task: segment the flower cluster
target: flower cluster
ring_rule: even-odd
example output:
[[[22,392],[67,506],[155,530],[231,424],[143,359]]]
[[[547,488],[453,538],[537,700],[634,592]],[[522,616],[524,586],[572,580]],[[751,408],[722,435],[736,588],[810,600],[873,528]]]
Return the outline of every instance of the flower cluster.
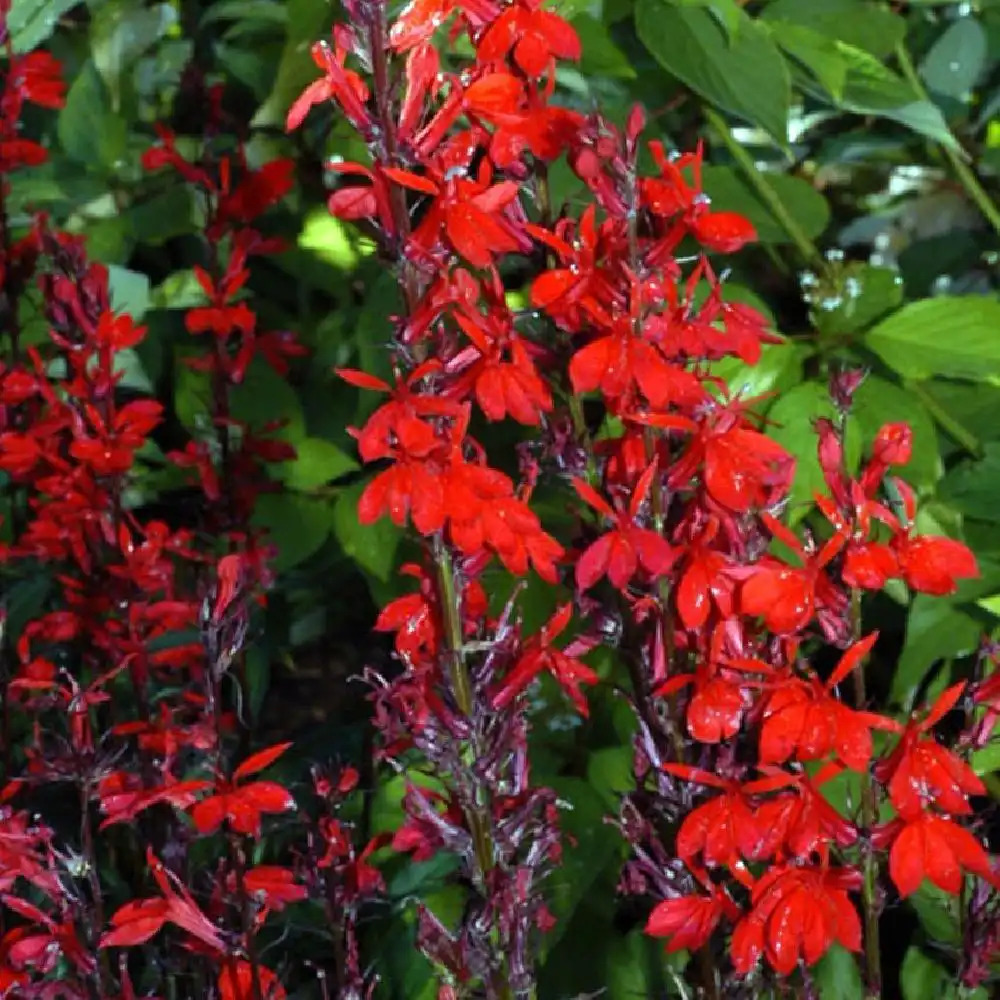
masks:
[[[252,734],[242,707],[247,680],[243,660],[253,609],[271,580],[267,542],[249,525],[257,495],[274,487],[265,464],[295,457],[290,445],[230,415],[230,394],[257,358],[283,376],[302,349],[288,333],[259,332],[255,313],[239,295],[249,276],[247,258],[281,249],[254,227],[255,220],[290,189],[292,163],[282,159],[252,170],[242,154],[216,156],[208,140],[197,164],[182,158],[170,129],[159,128],[160,142],[142,158],[148,171],[170,167],[204,199],[205,266],[195,272],[208,304],[188,309],[184,324],[192,338],[211,334],[208,351],[188,355],[189,366],[207,377],[210,413],[202,436],[165,457],[154,440],[164,407],[124,383],[129,362],[147,330],[114,306],[109,270],[88,258],[83,239],[57,232],[42,217],[15,243],[3,218],[2,278],[11,347],[0,373],[0,465],[12,497],[8,538],[0,552],[5,578],[15,588],[44,586],[43,614],[14,623],[14,636],[3,636],[3,788],[0,806],[0,996],[134,999],[138,987],[165,993],[190,976],[221,1000],[279,1000],[287,994],[277,972],[261,961],[258,942],[273,914],[308,898],[325,907],[340,958],[314,970],[361,996],[368,986],[354,929],[359,905],[382,886],[368,858],[378,841],[359,851],[342,811],[358,780],[351,767],[315,773],[315,809],[302,812],[296,855],[269,862],[258,851],[266,821],[300,811],[286,783],[261,775],[290,749],[286,742],[247,754]],[[204,500],[195,526],[145,516],[142,487],[153,466],[170,464],[195,471]],[[4,128],[12,134],[24,99],[56,107],[62,95],[58,64],[47,55],[9,56],[4,77]],[[36,295],[48,333],[43,342],[23,349],[18,340],[20,299]],[[191,853],[211,837],[223,847],[212,864],[191,864]],[[220,131],[221,93],[208,94],[206,133]],[[157,954],[147,945],[169,924],[178,933]],[[28,140],[5,151],[4,170],[16,152],[29,166]]]
[[[528,995],[522,935],[548,921],[532,897],[537,879],[558,855],[544,789],[528,790],[528,694],[537,678],[550,674],[582,715],[597,674],[579,658],[605,640],[609,615],[624,623],[615,659],[627,667],[637,719],[636,792],[626,796],[618,824],[635,851],[623,883],[628,890],[661,895],[647,926],[671,948],[704,951],[703,988],[718,996],[714,951],[728,926],[731,963],[740,976],[755,975],[762,957],[778,977],[813,966],[834,943],[867,954],[868,988],[878,991],[883,851],[896,892],[908,896],[926,879],[955,894],[969,876],[995,887],[998,874],[978,837],[964,824],[984,786],[963,760],[933,738],[932,729],[964,696],[959,683],[908,724],[869,710],[864,675],[878,636],[862,633],[862,595],[895,579],[924,594],[946,594],[978,570],[972,554],[959,542],[915,533],[915,494],[893,471],[910,459],[910,429],[893,423],[880,430],[860,473],[846,465],[844,438],[858,373],[836,373],[830,391],[840,419],[818,422],[819,456],[826,483],[803,540],[780,520],[795,476],[795,458],[764,432],[754,404],[720,378],[713,363],[731,357],[753,366],[765,345],[780,343],[758,310],[732,300],[713,260],[754,240],[753,226],[735,213],[715,211],[701,189],[702,148],[676,155],[658,139],[643,143],[644,114],[636,108],[623,126],[555,104],[557,61],[579,58],[580,43],[570,23],[538,2],[411,3],[389,24],[384,3],[345,0],[348,19],[312,51],[321,75],[292,107],[287,127],[300,128],[313,106],[332,101],[367,144],[368,162],[330,161],[332,215],[364,224],[397,272],[401,303],[391,347],[395,386],[353,369],[339,374],[353,386],[389,395],[356,436],[362,459],[379,465],[358,506],[362,524],[387,516],[422,539],[425,562],[404,567],[420,587],[384,608],[376,628],[393,633],[402,673],[392,680],[372,675],[383,754],[401,768],[429,769],[435,790],[411,784],[395,846],[423,858],[443,849],[458,855],[476,892],[460,927],[422,932],[421,943],[449,991],[479,983],[488,996]],[[536,634],[526,634],[517,611],[518,591],[492,600],[482,574],[496,561],[515,578],[533,574],[565,595],[554,617]],[[471,430],[480,422],[512,421],[523,428],[519,483],[495,466]],[[550,203],[547,170],[563,155],[590,198],[579,215]],[[560,490],[576,526],[556,540],[531,506],[538,489]],[[861,798],[857,816],[835,805],[826,790],[846,773],[856,775]],[[437,46],[443,28],[472,44],[469,58]],[[833,669],[822,667],[824,644],[843,652]],[[600,430],[584,414],[583,400],[601,406]],[[556,640],[577,618],[578,636],[561,649]],[[639,162],[647,151],[655,169],[645,176]]]

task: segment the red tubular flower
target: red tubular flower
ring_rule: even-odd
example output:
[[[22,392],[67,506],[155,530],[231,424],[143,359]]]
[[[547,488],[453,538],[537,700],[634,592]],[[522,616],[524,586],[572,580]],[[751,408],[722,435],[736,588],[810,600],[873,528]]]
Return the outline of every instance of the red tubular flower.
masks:
[[[290,747],[292,743],[283,743],[268,748],[253,755],[236,768],[231,782],[219,781],[217,793],[198,802],[191,811],[192,820],[201,834],[213,833],[226,821],[235,832],[260,837],[262,815],[285,812],[295,808],[295,800],[283,785],[269,781],[257,781],[241,784],[244,779],[267,767]]]
[[[663,575],[675,561],[676,553],[667,541],[653,529],[640,527],[637,522],[642,508],[649,496],[656,472],[655,461],[644,472],[631,497],[627,511],[616,511],[583,480],[575,479],[572,484],[582,499],[601,515],[617,525],[614,529],[604,534],[581,554],[576,565],[576,585],[582,590],[590,589],[605,574],[613,585],[623,591],[639,570],[653,579]]]
[[[536,636],[530,640],[511,671],[505,678],[493,698],[494,709],[502,710],[539,674],[546,671],[552,675],[569,697],[582,716],[588,716],[588,704],[579,689],[582,684],[595,684],[598,679],[597,674],[583,663],[564,652],[552,647],[552,641],[563,632],[571,620],[573,609],[572,604],[562,605]]]
[[[773,867],[754,884],[751,899],[752,911],[740,921],[733,934],[731,949],[733,964],[739,974],[745,975],[753,969],[762,954],[779,975],[789,976],[801,959],[807,965],[815,965],[835,941],[849,951],[860,951],[862,938],[861,922],[847,892],[861,889],[862,880],[859,873],[846,869],[811,868],[787,865]]]
[[[956,895],[962,890],[966,872],[975,874],[1000,888],[1000,870],[995,872],[985,848],[970,832],[950,819],[925,812],[910,821],[895,820],[877,832],[875,840],[879,847],[890,841],[889,874],[900,895],[905,898],[917,891],[926,878],[945,893]]]

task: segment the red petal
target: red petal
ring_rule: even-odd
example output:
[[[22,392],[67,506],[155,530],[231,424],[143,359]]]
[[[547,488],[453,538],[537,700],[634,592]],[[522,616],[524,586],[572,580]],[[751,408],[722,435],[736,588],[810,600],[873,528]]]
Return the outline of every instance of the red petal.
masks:
[[[234,780],[238,782],[244,778],[266,768],[288,750],[294,744],[291,741],[274,745],[253,755],[241,764],[234,773]]]

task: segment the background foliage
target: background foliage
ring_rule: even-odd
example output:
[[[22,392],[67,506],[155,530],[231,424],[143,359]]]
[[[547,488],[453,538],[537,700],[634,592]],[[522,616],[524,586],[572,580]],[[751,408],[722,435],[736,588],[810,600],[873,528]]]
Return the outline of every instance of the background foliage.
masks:
[[[766,311],[789,343],[769,348],[752,371],[727,361],[718,368],[730,383],[776,399],[763,404],[777,440],[800,458],[793,503],[807,499],[821,480],[810,419],[829,414],[824,369],[830,360],[869,367],[848,438],[858,446],[888,420],[907,420],[916,437],[909,477],[922,495],[920,531],[963,537],[978,554],[983,574],[946,600],[891,593],[868,619],[899,648],[896,673],[874,680],[888,704],[904,710],[941,689],[1000,617],[1000,353],[1000,216],[991,197],[1000,197],[1000,0],[883,2],[879,0],[567,0],[556,4],[583,40],[583,63],[559,72],[560,102],[622,120],[633,102],[642,102],[669,148],[707,144],[705,187],[716,208],[740,211],[756,225],[761,243],[740,254],[725,291]],[[202,301],[193,272],[202,206],[169,175],[144,173],[139,162],[158,120],[197,136],[203,109],[190,99],[197,73],[226,82],[225,106],[253,164],[289,154],[299,163],[296,188],[267,223],[288,241],[287,252],[255,265],[247,291],[267,328],[296,330],[309,351],[286,384],[264,366],[250,368],[233,415],[257,423],[280,419],[299,457],[278,467],[286,491],[263,499],[256,515],[278,547],[279,578],[250,658],[250,694],[265,734],[297,741],[284,767],[335,754],[365,761],[367,704],[349,678],[366,664],[387,662],[388,650],[370,632],[376,606],[399,592],[400,538],[390,524],[360,527],[354,509],[364,481],[346,427],[359,424],[374,403],[332,375],[335,364],[388,374],[384,340],[397,289],[370,244],[327,214],[326,157],[358,158],[345,124],[316,115],[292,138],[282,128],[288,105],[315,74],[308,48],[328,31],[335,14],[327,0],[89,0],[15,0],[10,21],[18,52],[45,43],[65,64],[69,99],[46,139],[52,153],[46,167],[13,175],[9,211],[15,227],[41,208],[67,231],[86,233],[91,254],[110,265],[113,301],[151,329],[128,363],[127,384],[164,400],[170,413],[145,453],[132,505],[183,525],[189,499],[180,473],[163,458],[209,415],[207,385],[181,361],[188,343],[181,311]],[[575,839],[553,889],[559,928],[550,936],[540,995],[556,997],[604,986],[609,997],[659,996],[675,990],[658,944],[643,937],[639,915],[609,905],[622,856],[618,838],[602,821],[630,779],[629,714],[609,688],[592,696],[592,718],[579,725],[555,708],[536,722],[536,774],[573,806],[564,823]],[[439,863],[390,863],[386,920],[370,930],[385,997],[417,998],[430,988],[426,964],[404,938],[411,930],[390,913],[416,894],[444,914],[451,905]],[[924,926],[940,941],[960,934],[954,914],[925,889],[900,913],[894,940],[901,976],[887,991],[909,1000],[953,996],[945,956],[922,948]],[[7,591],[8,625],[13,633],[43,605],[49,581],[38,576]],[[373,833],[397,823],[402,784],[389,780],[372,789],[365,818]],[[835,951],[819,973],[824,998],[861,996]],[[579,182],[567,169],[550,177],[554,204],[575,201]],[[978,753],[975,770],[999,788],[1000,744]],[[544,621],[552,598],[541,590],[525,612]],[[25,345],[45,339],[42,315],[23,332]]]

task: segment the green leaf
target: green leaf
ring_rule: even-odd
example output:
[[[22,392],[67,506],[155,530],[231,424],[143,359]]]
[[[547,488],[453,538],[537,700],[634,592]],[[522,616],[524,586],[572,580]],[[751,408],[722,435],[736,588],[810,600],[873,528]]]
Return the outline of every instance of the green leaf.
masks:
[[[254,526],[267,532],[267,543],[276,546],[277,554],[273,564],[277,572],[285,572],[304,562],[323,545],[330,533],[334,518],[333,509],[327,500],[315,499],[292,493],[265,494],[257,498],[252,521]]]
[[[370,525],[361,525],[358,519],[357,507],[360,496],[367,483],[360,483],[344,490],[333,507],[333,531],[343,550],[363,571],[383,584],[389,580],[395,568],[395,556],[403,533],[386,517]]]
[[[798,63],[811,73],[817,82],[837,101],[842,98],[847,79],[847,63],[834,40],[810,28],[789,22],[777,21],[772,26],[772,35],[782,49]]]
[[[548,781],[560,798],[572,807],[561,811],[560,825],[566,836],[562,863],[549,880],[552,889],[551,908],[558,921],[556,928],[546,938],[547,949],[553,949],[561,937],[574,911],[585,900],[593,885],[610,866],[618,864],[621,852],[621,838],[613,828],[604,822],[605,806],[597,792],[582,778],[555,776]]]
[[[706,9],[719,23],[723,28],[731,41],[737,37],[742,23],[742,12],[739,4],[734,0],[669,0],[677,7],[694,7]]]
[[[995,520],[1000,496],[1000,442],[989,442],[985,445],[983,457],[978,460],[967,460],[951,469],[940,485],[938,493],[940,498],[965,516],[987,520]]]
[[[150,305],[150,280],[146,275],[117,265],[110,265],[108,269],[109,275],[108,279],[111,304],[114,311],[127,313],[137,322],[144,316]]]
[[[931,92],[955,99],[964,99],[977,82],[985,66],[988,50],[988,43],[986,34],[979,22],[974,17],[962,17],[952,23],[933,45],[918,69],[927,87]]]
[[[257,128],[269,126],[283,126],[289,108],[305,87],[316,79],[319,73],[310,55],[312,45],[325,34],[324,29],[328,24],[330,16],[327,5],[310,0],[288,0],[287,7],[288,27],[285,43],[277,68],[276,78],[270,94],[258,110],[251,124]]]
[[[600,795],[608,809],[614,811],[619,807],[622,794],[634,789],[635,785],[633,773],[633,754],[631,745],[608,747],[593,751],[589,756],[587,767],[587,781],[591,788]]]
[[[230,413],[232,417],[258,429],[269,422],[277,420],[285,421],[285,425],[274,432],[272,436],[295,444],[305,436],[305,422],[300,401],[294,388],[262,358],[257,358],[249,366],[242,382],[230,391]]]
[[[131,235],[138,241],[155,246],[160,246],[174,238],[191,233],[194,229],[194,203],[191,190],[187,185],[177,184],[148,199],[131,205],[126,216],[131,228]]]
[[[845,44],[861,48],[881,59],[889,56],[906,35],[906,24],[903,18],[893,13],[876,0],[775,0],[764,9],[762,20],[767,23],[786,22],[799,25]]]
[[[205,304],[205,293],[192,268],[172,273],[151,292],[151,305],[157,309],[171,309],[184,310]]]
[[[310,437],[295,442],[295,446],[297,455],[296,459],[271,466],[273,473],[284,482],[288,489],[306,492],[330,482],[359,467],[357,461],[333,443],[321,438]]]
[[[837,40],[836,45],[848,64],[848,75],[842,98],[836,102],[838,106],[859,114],[876,115],[895,121],[924,136],[955,149],[959,148],[937,106],[919,96],[905,79],[886,68],[881,60],[862,48]]]
[[[790,100],[790,77],[782,56],[766,29],[742,12],[738,33],[730,39],[716,20],[705,10],[673,7],[665,0],[638,0],[635,15],[638,37],[664,68],[701,96],[721,108],[765,130],[782,146],[786,143]]]
[[[801,382],[803,362],[808,353],[808,347],[794,342],[787,342],[782,344],[767,344],[762,346],[761,356],[756,365],[747,365],[737,358],[727,358],[710,365],[711,374],[725,379],[731,391],[752,397],[778,390],[791,388]]]
[[[925,379],[935,375],[960,378],[985,379],[1000,375],[1000,304],[995,298],[979,296],[932,298],[909,304],[879,324],[865,336],[864,344],[881,357],[888,366],[906,378]]]
[[[900,970],[899,985],[903,1000],[987,1000],[988,992],[984,987],[971,990],[960,988],[955,974],[936,962],[916,946],[910,946],[906,952]]]
[[[816,329],[826,336],[842,337],[861,331],[900,305],[903,299],[904,290],[903,281],[894,269],[853,261],[836,269],[830,268],[826,274],[807,285],[803,275],[803,297],[810,305],[810,317]]]
[[[981,632],[980,622],[949,600],[918,593],[913,600],[908,617],[905,641],[891,685],[890,700],[907,711],[912,709],[919,686],[934,663],[941,659],[968,653],[977,648]]]
[[[61,17],[79,4],[80,0],[13,0],[7,19],[7,25],[15,53],[25,53],[38,47],[52,35]]]
[[[860,1000],[864,995],[864,986],[857,960],[853,954],[835,942],[813,969],[813,976],[819,992],[820,1000]]]
[[[126,150],[127,128],[125,121],[111,111],[106,89],[93,62],[89,60],[77,75],[68,91],[65,106],[58,117],[57,132],[61,146],[69,158],[89,169],[105,173],[117,168]]]
[[[933,941],[952,946],[960,946],[962,936],[958,918],[958,910],[956,898],[944,892],[925,879],[921,888],[908,899],[908,903],[914,910],[924,930]]]
[[[636,78],[635,69],[627,56],[612,40],[607,28],[597,19],[587,14],[581,14],[572,21],[572,26],[576,31],[582,45],[581,72],[589,76],[601,76],[613,79],[631,80]]]
[[[742,173],[731,167],[704,166],[703,171],[703,191],[711,198],[713,209],[740,212],[754,224],[760,243],[782,244],[791,242],[788,233],[745,179]],[[777,173],[767,173],[764,178],[809,238],[818,237],[826,228],[830,219],[830,210],[825,198],[808,182],[799,178]]]
[[[178,20],[178,13],[171,4],[163,3],[147,7],[139,0],[105,0],[93,13],[90,31],[90,47],[94,63],[111,96],[112,107],[117,110],[120,105],[120,81],[125,73],[145,51],[155,44]]]
[[[154,386],[146,371],[138,354],[133,348],[116,351],[114,359],[114,369],[116,373],[121,373],[122,377],[118,385],[123,388],[146,393],[154,393]]]

